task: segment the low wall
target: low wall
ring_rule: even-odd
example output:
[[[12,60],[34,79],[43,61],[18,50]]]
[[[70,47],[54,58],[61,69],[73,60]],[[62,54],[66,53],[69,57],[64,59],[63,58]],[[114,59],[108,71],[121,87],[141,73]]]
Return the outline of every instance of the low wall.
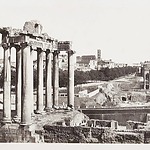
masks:
[[[141,129],[147,126],[146,125],[146,124],[142,122],[133,121],[129,120],[130,121],[127,121],[126,125],[126,129],[131,130],[138,129],[142,128]]]
[[[85,127],[108,127],[112,129],[117,129],[118,127],[118,122],[113,120],[100,120],[94,119],[90,119],[88,120],[86,125],[88,125]]]
[[[118,124],[124,126],[126,126],[126,122],[129,120],[137,121],[142,122],[146,122],[146,120],[147,114],[133,113],[127,113],[129,114],[125,113],[122,113],[118,114],[101,114],[97,115],[93,114],[86,114],[90,119],[94,119],[107,120],[114,120],[118,121]]]
[[[141,122],[147,122],[148,118],[147,120],[147,114],[149,114],[150,112],[150,108],[145,107],[139,108],[123,108],[119,107],[121,108],[109,108],[95,109],[97,108],[93,109],[88,108],[86,109],[82,109],[78,110],[85,114],[91,119],[109,120],[114,120],[118,121],[118,124],[121,125],[126,126],[126,122],[129,120]]]
[[[16,124],[12,125],[14,124],[8,124],[10,125],[5,125],[0,127],[0,143],[37,143],[45,141],[43,140],[41,135],[35,134],[34,131],[30,131],[28,128],[24,128],[18,127],[20,126]]]

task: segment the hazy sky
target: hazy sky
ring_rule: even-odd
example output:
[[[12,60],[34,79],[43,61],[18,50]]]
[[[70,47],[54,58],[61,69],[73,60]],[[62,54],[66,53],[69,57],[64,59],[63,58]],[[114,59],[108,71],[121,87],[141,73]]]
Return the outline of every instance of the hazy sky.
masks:
[[[25,21],[34,20],[39,20],[43,26],[43,32],[47,32],[50,36],[55,38],[59,40],[68,40],[73,42],[72,48],[76,51],[76,55],[92,54],[96,54],[97,49],[102,49],[102,59],[111,59],[117,62],[123,62],[127,63],[144,61],[146,60],[150,60],[150,0],[1,0],[0,7],[0,26],[11,26],[15,28],[22,28]]]

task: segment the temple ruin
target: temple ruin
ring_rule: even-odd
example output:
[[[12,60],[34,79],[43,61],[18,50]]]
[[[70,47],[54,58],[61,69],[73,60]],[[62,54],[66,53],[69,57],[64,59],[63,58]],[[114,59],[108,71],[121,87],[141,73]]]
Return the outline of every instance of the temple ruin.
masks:
[[[24,24],[23,30],[19,29],[15,29],[8,27],[0,28],[0,32],[2,35],[2,41],[1,45],[4,51],[4,76],[3,99],[3,123],[7,124],[11,123],[12,118],[11,117],[11,53],[12,53],[11,49],[12,47],[16,49],[16,104],[15,102],[16,108],[16,115],[15,117],[21,120],[20,126],[29,126],[31,123],[31,117],[34,112],[39,114],[45,111],[50,111],[53,107],[54,109],[58,107],[59,79],[59,68],[58,59],[60,51],[66,51],[68,55],[68,89],[67,96],[68,94],[67,103],[67,107],[73,109],[74,107],[74,52],[71,48],[71,41],[59,41],[52,38],[47,34],[42,32],[42,25],[37,21],[29,21]],[[37,50],[37,93],[36,110],[34,110],[33,91],[33,52]],[[45,104],[44,106],[43,91],[43,54],[46,53],[46,77],[45,100]],[[53,81],[53,87],[51,86]],[[52,65],[53,67],[53,73],[52,70]],[[53,61],[51,59],[53,56]]]

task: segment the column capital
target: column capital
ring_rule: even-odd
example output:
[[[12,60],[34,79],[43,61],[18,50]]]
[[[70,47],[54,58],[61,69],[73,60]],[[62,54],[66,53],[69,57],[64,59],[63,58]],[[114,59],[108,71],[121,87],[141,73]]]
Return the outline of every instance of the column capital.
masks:
[[[51,51],[50,49],[46,49],[46,51],[45,51],[47,54],[52,52]]]
[[[72,55],[76,53],[76,52],[72,50],[68,50],[67,53]]]
[[[15,50],[20,50],[21,49],[21,45],[20,44],[16,44],[13,46],[17,49]]]
[[[10,43],[2,43],[3,50],[4,49],[6,49],[10,48]]]
[[[31,46],[26,42],[20,44],[21,48],[26,48],[24,47]]]
[[[57,50],[54,50],[53,53],[55,54],[59,54],[61,52]]]
[[[42,48],[38,48],[37,46],[36,51],[42,52],[44,50]]]

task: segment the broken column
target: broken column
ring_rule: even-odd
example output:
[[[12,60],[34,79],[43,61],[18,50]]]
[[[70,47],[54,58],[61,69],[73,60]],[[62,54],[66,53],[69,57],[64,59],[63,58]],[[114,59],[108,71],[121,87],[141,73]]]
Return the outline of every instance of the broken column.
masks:
[[[32,86],[31,79],[31,67],[30,50],[31,50],[30,46],[25,43],[22,43],[22,49],[21,47],[22,51],[22,96],[21,113],[21,124],[19,125],[23,126],[27,126],[31,124],[31,104],[32,106],[31,97],[31,93],[32,89],[31,91]]]
[[[58,52],[57,50],[53,52],[53,107],[58,107],[58,102],[59,88],[59,50]]]
[[[37,108],[36,113],[42,113],[43,111],[43,53],[42,49],[38,48],[37,49]]]
[[[73,56],[74,52],[71,50],[69,50],[68,53],[68,95],[67,93],[68,97],[68,107],[74,108],[74,57]]]
[[[45,97],[46,95],[45,102],[45,110],[48,111],[52,108],[52,70],[51,72],[52,68],[52,64],[51,60],[52,54],[48,48],[46,51],[46,93]]]
[[[4,50],[4,77],[3,75],[4,79],[3,94],[3,120],[2,120],[4,124],[7,123],[11,123],[11,50],[10,46],[6,43],[2,45]],[[3,37],[1,38],[5,38],[7,37]]]

